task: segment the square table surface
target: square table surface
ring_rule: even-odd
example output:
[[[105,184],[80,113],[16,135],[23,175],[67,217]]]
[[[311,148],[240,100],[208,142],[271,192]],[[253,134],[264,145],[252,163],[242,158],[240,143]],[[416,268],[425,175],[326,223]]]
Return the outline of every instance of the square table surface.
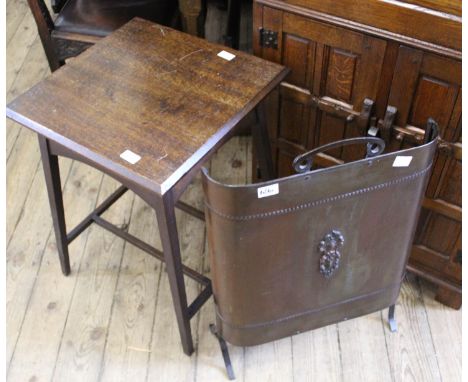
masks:
[[[239,121],[253,109],[289,73],[285,67],[242,52],[236,51],[136,17],[131,21],[78,56],[9,104],[7,108],[7,116],[51,140],[83,156],[105,169],[129,178],[144,188],[162,195],[170,189],[189,171],[223,141]],[[128,149],[142,158],[133,165],[119,156]],[[236,55],[231,61],[217,55],[224,50]]]

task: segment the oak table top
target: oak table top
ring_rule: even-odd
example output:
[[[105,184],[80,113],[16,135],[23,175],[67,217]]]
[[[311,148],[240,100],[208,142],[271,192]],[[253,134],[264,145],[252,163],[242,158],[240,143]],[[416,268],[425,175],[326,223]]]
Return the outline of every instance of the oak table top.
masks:
[[[143,188],[162,195],[169,190],[190,170],[221,144],[238,122],[262,100],[287,74],[288,70],[280,65],[191,36],[164,26],[136,18],[97,43],[12,102],[7,107],[7,116],[51,140],[85,157],[110,172],[126,176]],[[120,157],[128,149],[142,158],[133,164]],[[232,52],[236,56],[230,61],[217,55],[223,50]]]

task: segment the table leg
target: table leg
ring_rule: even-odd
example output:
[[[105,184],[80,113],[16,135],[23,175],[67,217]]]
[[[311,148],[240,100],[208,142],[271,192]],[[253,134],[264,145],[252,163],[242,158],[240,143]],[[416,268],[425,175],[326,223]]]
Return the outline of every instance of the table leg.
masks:
[[[53,223],[55,233],[57,248],[59,255],[62,272],[65,276],[70,274],[70,266],[67,237],[62,193],[59,166],[58,157],[51,154],[48,141],[45,137],[38,135],[42,162],[45,178]]]
[[[253,127],[252,135],[257,158],[261,173],[261,177],[262,181],[270,180],[275,178],[275,174],[271,152],[270,144],[266,119],[264,102],[261,102],[255,109],[257,122]]]
[[[183,274],[175,211],[175,203],[171,190],[161,197],[158,197],[154,206],[156,213],[166,266],[174,306],[181,338],[183,350],[187,355],[191,355],[194,350],[187,303],[187,298]]]

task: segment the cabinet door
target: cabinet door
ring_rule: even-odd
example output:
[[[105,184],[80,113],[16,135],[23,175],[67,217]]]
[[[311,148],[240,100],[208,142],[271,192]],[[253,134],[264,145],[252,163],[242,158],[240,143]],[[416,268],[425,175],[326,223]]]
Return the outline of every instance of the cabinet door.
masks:
[[[439,125],[442,141],[435,159],[434,166],[427,190],[415,239],[415,243],[410,262],[439,274],[443,273],[455,282],[461,280],[461,122],[461,62],[402,46],[399,51],[389,96],[388,104],[397,108],[395,124],[405,134],[417,133],[423,129],[428,118],[432,117]],[[405,147],[405,141],[394,140],[391,144]]]
[[[376,98],[386,45],[385,41],[359,33],[269,8],[263,6],[260,26],[279,33],[277,49],[255,45],[255,53],[267,59],[281,63],[291,69],[290,75],[280,87],[278,117],[276,125],[270,126],[273,153],[278,176],[286,176],[293,172],[291,164],[294,156],[319,145],[345,138],[366,134],[366,124],[361,115],[364,99],[376,100]],[[365,148],[349,146],[343,149],[336,149],[317,159],[317,164],[323,166],[338,163],[343,160],[361,159],[365,153]]]

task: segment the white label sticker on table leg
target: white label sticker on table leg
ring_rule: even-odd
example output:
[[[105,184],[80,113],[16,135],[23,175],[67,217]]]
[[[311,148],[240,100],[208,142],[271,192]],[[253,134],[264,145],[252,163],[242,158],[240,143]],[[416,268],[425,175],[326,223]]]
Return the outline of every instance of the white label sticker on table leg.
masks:
[[[121,153],[120,156],[121,158],[132,164],[134,164],[138,162],[141,158],[142,157],[128,149]]]
[[[393,166],[394,167],[407,167],[409,166],[411,162],[413,157],[411,156],[398,156],[394,159]]]
[[[234,54],[228,52],[223,50],[224,51],[221,51],[216,55],[226,60],[230,61],[236,57]]]

